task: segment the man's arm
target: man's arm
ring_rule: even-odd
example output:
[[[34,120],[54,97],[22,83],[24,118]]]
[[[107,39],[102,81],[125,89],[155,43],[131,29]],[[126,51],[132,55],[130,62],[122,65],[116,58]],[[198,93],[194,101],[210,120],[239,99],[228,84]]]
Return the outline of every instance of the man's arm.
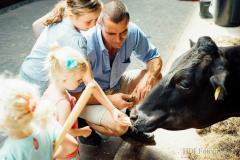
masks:
[[[162,76],[161,74],[162,64],[162,60],[159,53],[158,49],[150,42],[148,38],[145,34],[137,25],[133,24],[129,25],[129,31],[132,38],[135,42],[133,47],[137,58],[146,63],[146,70],[144,70],[143,74],[141,74],[142,77],[136,86],[133,92],[132,91],[132,96],[136,99],[134,99],[136,104],[144,98],[158,81],[160,80]]]
[[[149,79],[157,79],[159,81],[162,77],[161,71],[162,67],[162,61],[161,57],[156,57],[158,58],[155,58],[151,60],[150,59],[147,63],[147,74],[149,75]]]
[[[142,78],[137,85],[132,94],[134,97],[134,101],[136,104],[143,100],[144,97],[146,96],[159,80],[161,80],[162,76],[161,71],[162,65],[162,61],[161,57],[157,57],[153,59],[152,59],[147,62],[147,68],[146,72]]]

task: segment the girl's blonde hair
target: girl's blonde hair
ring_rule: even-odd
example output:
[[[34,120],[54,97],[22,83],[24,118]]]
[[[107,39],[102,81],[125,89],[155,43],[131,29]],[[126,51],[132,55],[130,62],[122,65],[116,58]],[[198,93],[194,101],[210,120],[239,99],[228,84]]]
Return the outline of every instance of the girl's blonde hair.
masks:
[[[52,13],[49,17],[44,23],[44,25],[48,26],[53,24],[56,23],[61,22],[65,14],[66,9],[67,10],[71,12],[73,14],[77,16],[79,16],[83,15],[87,13],[95,12],[96,11],[100,11],[102,7],[102,4],[100,0],[64,0],[66,1],[61,1],[55,5],[55,6],[51,12]]]
[[[1,76],[0,81],[1,86],[0,87],[0,132],[1,132],[7,135],[10,135],[16,131],[23,130],[27,127],[33,122],[41,127],[46,127],[53,114],[50,104],[42,103],[42,105],[38,105],[37,103],[39,100],[39,95],[37,87],[22,80],[14,78],[10,79],[5,78]]]
[[[76,50],[72,48],[68,47],[60,47],[59,45],[55,44],[51,46],[50,47],[50,55],[48,59],[48,62],[49,72],[51,80],[57,80],[58,78],[63,76],[63,73],[74,73],[75,70],[78,70],[83,73],[87,72],[88,68],[89,70],[88,63],[86,57]]]
[[[40,113],[39,111],[43,112],[43,109],[46,115],[46,108],[44,109],[40,107],[36,107],[37,102],[39,98],[39,95],[37,90],[36,87],[24,81],[17,79],[8,79],[1,77],[0,80],[0,85],[1,83],[0,90],[0,131],[8,135],[15,132],[16,131],[23,130],[30,125],[33,120],[38,117],[36,113]]]

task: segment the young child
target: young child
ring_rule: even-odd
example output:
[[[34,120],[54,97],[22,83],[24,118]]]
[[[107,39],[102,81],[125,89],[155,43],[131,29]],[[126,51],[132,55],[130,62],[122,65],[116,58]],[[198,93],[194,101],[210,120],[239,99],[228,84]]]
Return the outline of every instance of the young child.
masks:
[[[130,122],[128,117],[120,111],[114,107],[112,103],[109,100],[100,87],[95,81],[92,76],[89,64],[84,56],[79,53],[78,51],[73,49],[69,47],[60,47],[56,45],[50,48],[51,53],[49,59],[50,82],[49,86],[45,92],[43,96],[43,100],[47,100],[54,104],[55,108],[55,116],[58,121],[63,125],[70,113],[74,106],[75,102],[75,98],[70,95],[68,91],[76,89],[82,81],[85,85],[90,82],[94,82],[96,86],[94,89],[93,95],[99,102],[103,104],[112,115],[115,124],[114,127],[116,128],[106,128],[112,130],[119,130],[124,128],[127,129]],[[78,129],[77,123],[72,126],[72,128],[69,133],[74,137],[81,136],[87,132],[91,131],[89,127],[82,128]],[[91,116],[99,117],[98,113]],[[93,107],[91,106],[85,106],[88,107]]]
[[[36,105],[38,100],[38,95],[35,88],[31,85],[26,82],[16,79],[3,79],[3,77],[0,81],[1,84],[0,89],[0,131],[8,136],[3,146],[0,151],[0,159],[3,160],[52,160],[53,156],[53,150],[54,142],[61,129],[60,125],[56,122],[49,118],[52,117],[50,108],[47,103],[42,103],[42,105]],[[56,158],[79,159],[78,148],[78,143],[73,137],[68,134],[62,144],[59,148],[54,156]]]
[[[48,70],[44,67],[44,63],[49,54],[49,50],[48,46],[57,41],[61,46],[69,46],[78,50],[79,51],[86,49],[86,40],[82,35],[81,31],[87,30],[95,25],[102,8],[102,4],[100,0],[65,0],[59,2],[49,14],[44,18],[34,24],[42,24],[43,19],[45,22],[45,26],[46,26],[37,40],[29,55],[25,59],[21,67],[20,74],[20,78],[29,82],[35,84],[39,86],[40,94],[44,92],[48,86],[49,79],[48,74]]]

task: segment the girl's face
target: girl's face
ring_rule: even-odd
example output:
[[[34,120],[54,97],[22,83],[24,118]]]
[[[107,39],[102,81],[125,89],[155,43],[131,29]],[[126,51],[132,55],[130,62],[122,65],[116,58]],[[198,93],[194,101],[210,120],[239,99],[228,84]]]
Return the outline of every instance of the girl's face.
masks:
[[[97,20],[100,14],[100,10],[97,11],[89,13],[87,13],[81,16],[71,15],[70,14],[70,19],[74,26],[78,31],[79,31],[83,30],[81,31],[87,30],[91,28],[96,25]]]
[[[77,88],[80,84],[82,81],[82,80],[84,73],[76,69],[77,70],[75,70],[72,72],[70,72],[66,73],[65,77],[66,77],[63,81],[63,87],[68,90],[73,90]]]

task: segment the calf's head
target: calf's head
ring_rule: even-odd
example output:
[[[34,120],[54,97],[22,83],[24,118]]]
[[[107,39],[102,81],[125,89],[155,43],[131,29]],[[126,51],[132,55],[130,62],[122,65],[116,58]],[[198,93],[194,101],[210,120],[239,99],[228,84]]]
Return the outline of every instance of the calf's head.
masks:
[[[224,103],[224,99],[227,95],[227,91],[225,85],[228,75],[228,65],[226,59],[222,56],[220,51],[216,45],[210,37],[201,37],[193,47],[174,62],[169,72],[151,92],[145,99],[142,104],[137,107],[138,117],[134,123],[135,127],[142,131],[151,132],[158,128],[162,128],[172,130],[178,130],[190,128],[202,128],[210,125],[217,121],[225,118],[219,114],[224,111],[224,107],[221,107],[221,103]]]

